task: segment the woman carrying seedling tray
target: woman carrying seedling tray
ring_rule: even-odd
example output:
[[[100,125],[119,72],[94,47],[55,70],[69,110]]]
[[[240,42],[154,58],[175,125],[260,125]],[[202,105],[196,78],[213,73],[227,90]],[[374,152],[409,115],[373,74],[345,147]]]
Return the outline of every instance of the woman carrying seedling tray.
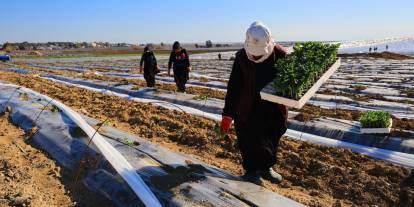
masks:
[[[185,92],[186,88],[185,85],[187,82],[189,78],[189,73],[191,69],[190,66],[189,56],[186,50],[181,47],[179,42],[177,40],[173,45],[173,49],[170,55],[169,61],[168,64],[168,75],[170,75],[171,66],[173,66],[174,79],[176,83],[178,91],[181,92]]]
[[[246,32],[246,39],[244,48],[237,52],[228,84],[225,105],[222,116],[221,129],[222,134],[227,134],[234,119],[236,133],[245,171],[243,178],[247,181],[258,184],[262,184],[262,179],[268,180],[274,183],[280,183],[282,180],[282,176],[274,171],[273,167],[276,163],[276,154],[280,138],[286,131],[287,127],[287,108],[286,106],[262,100],[260,96],[260,91],[275,78],[276,72],[273,66],[278,59],[286,57],[286,51],[282,46],[274,45],[270,30],[266,26],[259,22],[254,22]]]
[[[154,53],[150,50],[148,46],[147,46],[144,48],[144,52],[141,58],[140,63],[140,73],[142,73],[143,68],[144,70],[144,77],[146,81],[147,85],[147,87],[154,87],[155,85],[155,73],[156,75],[159,71],[158,65]],[[144,63],[144,69],[142,66]]]

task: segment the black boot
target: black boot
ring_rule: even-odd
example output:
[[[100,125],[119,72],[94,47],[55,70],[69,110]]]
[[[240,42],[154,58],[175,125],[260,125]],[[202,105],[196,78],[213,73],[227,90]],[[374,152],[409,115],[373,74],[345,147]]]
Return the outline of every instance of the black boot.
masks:
[[[242,176],[241,176],[243,180],[259,185],[262,185],[262,180],[260,176],[260,172],[258,171],[254,171],[256,172],[247,172]]]
[[[278,184],[282,182],[283,178],[280,174],[276,172],[271,168],[260,171],[260,174],[262,178],[271,182],[275,184]]]

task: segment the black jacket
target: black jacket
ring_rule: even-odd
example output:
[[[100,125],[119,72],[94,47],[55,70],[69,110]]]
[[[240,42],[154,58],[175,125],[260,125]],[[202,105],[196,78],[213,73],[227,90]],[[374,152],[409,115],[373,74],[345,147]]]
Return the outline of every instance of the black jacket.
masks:
[[[174,51],[171,52],[168,64],[168,69],[171,69],[172,64],[173,66],[173,68],[176,69],[184,69],[190,67],[189,55],[185,49],[182,49],[178,54],[174,53],[176,52]]]
[[[157,61],[153,52],[152,51],[148,51],[143,53],[140,61],[140,65],[141,67],[144,63],[144,69],[151,69],[151,70],[155,68],[157,64]]]
[[[262,63],[254,63],[248,59],[245,49],[242,49],[237,52],[228,84],[227,89],[227,94],[225,100],[225,106],[223,110],[223,116],[229,116],[236,120],[247,120],[251,114],[253,107],[261,101],[260,91],[275,78],[277,72],[273,67],[278,58],[282,58],[286,56],[285,51],[279,46],[275,46],[274,52]],[[278,107],[276,103],[274,107]]]

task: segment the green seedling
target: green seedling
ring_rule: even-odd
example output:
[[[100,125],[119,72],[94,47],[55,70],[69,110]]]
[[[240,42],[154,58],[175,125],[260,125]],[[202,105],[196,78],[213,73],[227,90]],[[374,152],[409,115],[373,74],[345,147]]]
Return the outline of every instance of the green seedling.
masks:
[[[97,124],[97,126],[110,126],[111,124],[112,123],[108,120],[106,120],[102,122]]]
[[[56,113],[57,112],[61,112],[61,111],[56,105],[52,105],[51,110],[50,108],[51,112]]]
[[[294,52],[289,55],[285,58],[279,59],[274,66],[274,68],[277,72],[276,78],[274,79],[273,86],[276,92],[276,95],[297,100],[301,98],[323,74],[337,59],[337,51],[339,47],[339,44],[325,44],[317,42],[309,42],[305,43],[297,43],[294,47]]]
[[[135,142],[134,144],[134,141],[132,141],[126,138],[125,137],[122,141],[123,144],[126,145],[130,146],[134,146]]]
[[[362,113],[360,119],[361,126],[364,128],[386,128],[390,126],[391,122],[391,114],[385,111],[380,110],[378,111],[367,111]]]
[[[198,100],[207,101],[209,97],[205,95],[199,95],[197,96],[196,96],[192,99]]]
[[[221,132],[221,129],[219,124],[216,123],[213,129],[214,132],[217,138],[222,139],[229,139],[229,138],[228,134],[224,134],[224,136]]]
[[[141,88],[139,86],[135,85],[130,89],[133,90],[139,90]]]

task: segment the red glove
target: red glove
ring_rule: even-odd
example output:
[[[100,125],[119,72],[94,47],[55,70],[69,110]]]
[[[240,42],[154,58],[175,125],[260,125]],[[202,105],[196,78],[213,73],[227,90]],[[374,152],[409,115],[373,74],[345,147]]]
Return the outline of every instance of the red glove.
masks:
[[[232,123],[232,118],[227,116],[223,116],[222,118],[221,125],[221,129],[220,127],[221,133],[222,134],[226,134],[228,133]]]

